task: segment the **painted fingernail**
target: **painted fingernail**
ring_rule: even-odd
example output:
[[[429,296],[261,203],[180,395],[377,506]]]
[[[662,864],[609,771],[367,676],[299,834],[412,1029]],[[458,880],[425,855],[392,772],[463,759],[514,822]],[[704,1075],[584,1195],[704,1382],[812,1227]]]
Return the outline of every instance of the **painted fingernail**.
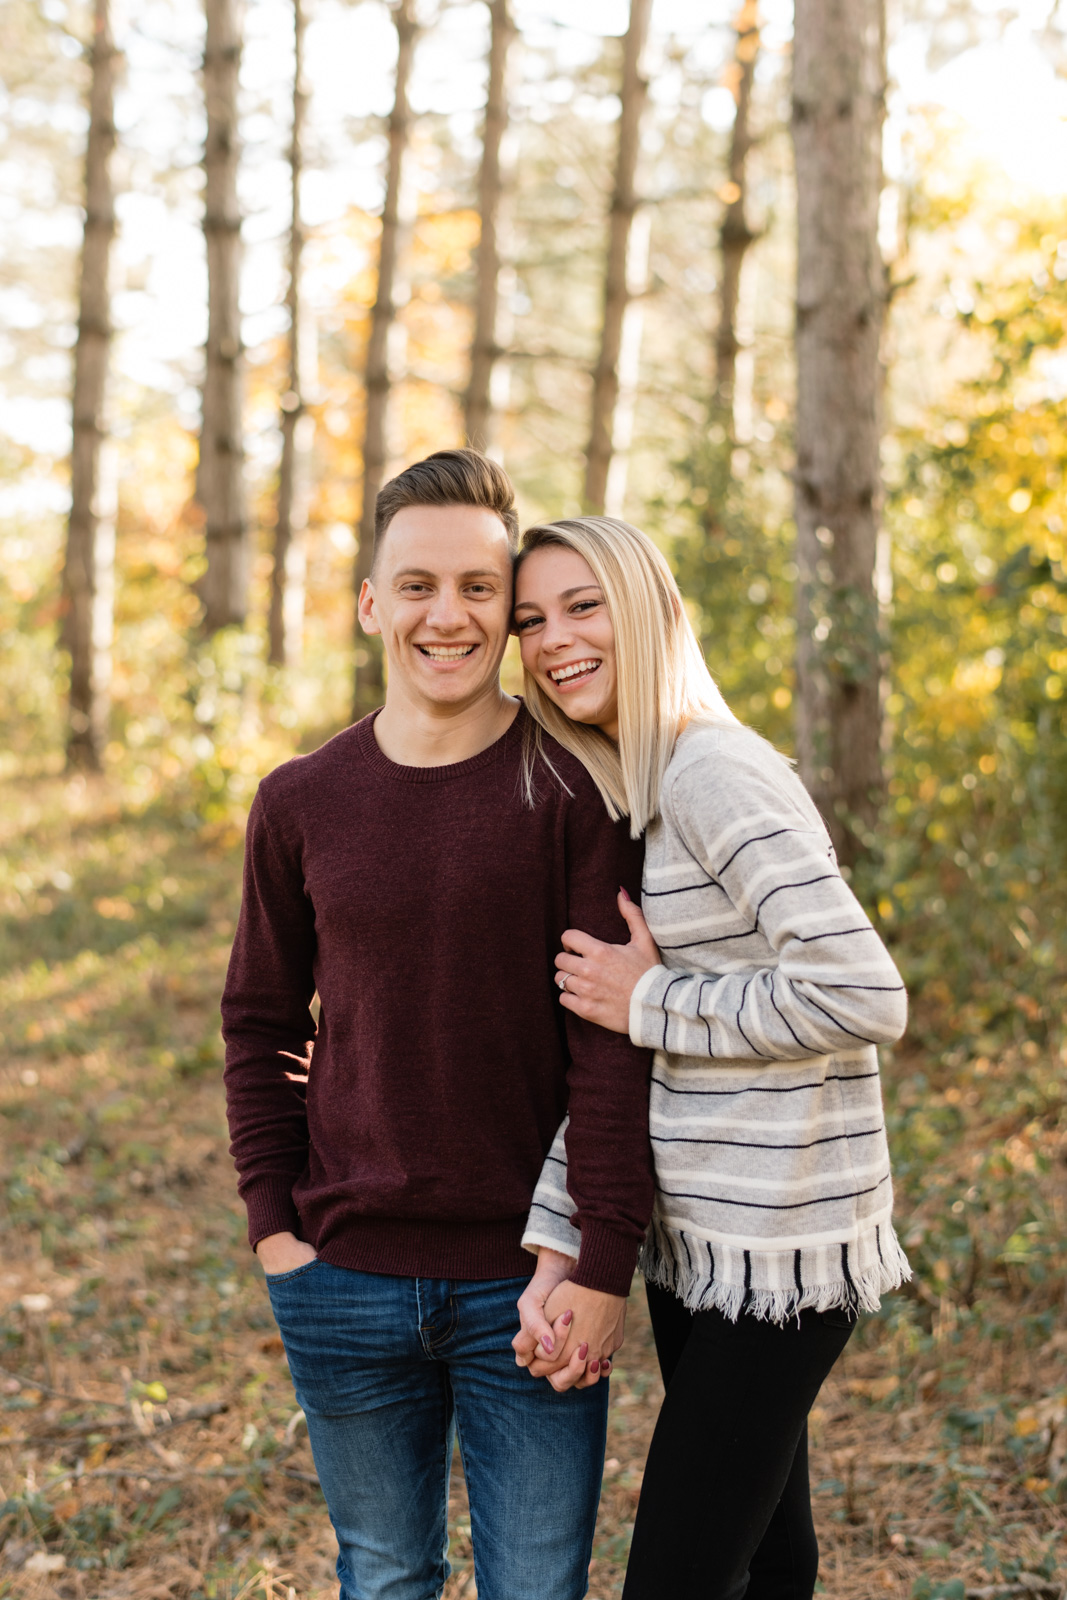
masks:
[[[625,901],[632,903],[631,898],[624,886],[620,886],[619,893]]]
[[[562,1325],[568,1327],[573,1319],[573,1311],[569,1310],[564,1313],[561,1319]]]
[[[593,1361],[590,1365],[589,1369],[591,1373],[596,1374],[600,1371],[601,1363],[598,1361]]]
[[[579,1360],[585,1360],[588,1353],[588,1346],[587,1342],[583,1342],[578,1348],[577,1355]]]
[[[603,1361],[601,1364],[601,1371],[602,1375],[606,1375],[610,1373],[611,1369],[611,1361]]]
[[[552,1353],[554,1349],[554,1342],[551,1336],[546,1335],[541,1338],[541,1344],[544,1350],[549,1353]]]

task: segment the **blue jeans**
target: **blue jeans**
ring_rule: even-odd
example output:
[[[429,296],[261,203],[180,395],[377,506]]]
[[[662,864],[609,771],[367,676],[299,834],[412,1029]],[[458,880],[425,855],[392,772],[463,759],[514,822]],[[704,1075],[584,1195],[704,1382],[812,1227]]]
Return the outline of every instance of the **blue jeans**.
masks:
[[[608,1384],[561,1394],[516,1366],[510,1342],[518,1327],[516,1304],[526,1279],[473,1282],[387,1276],[339,1268],[318,1259],[287,1273],[267,1277],[271,1303],[287,1353],[298,1401],[305,1412],[315,1463],[339,1545],[340,1600],[438,1600],[449,1573],[447,1521],[449,1468],[457,1429],[469,1497],[478,1600],[579,1600],[585,1595],[605,1450]]]

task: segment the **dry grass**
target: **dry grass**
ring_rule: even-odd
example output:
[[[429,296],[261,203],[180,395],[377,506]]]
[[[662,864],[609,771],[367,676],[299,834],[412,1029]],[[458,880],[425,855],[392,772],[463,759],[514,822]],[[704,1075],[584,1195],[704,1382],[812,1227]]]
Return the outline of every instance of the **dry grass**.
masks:
[[[0,1243],[0,1554],[0,1596],[28,1600],[323,1600],[336,1594],[333,1542],[257,1265],[248,1252],[226,1149],[215,1012],[235,910],[239,840],[223,831],[206,838],[158,816],[130,820],[108,792],[56,783],[16,792],[1,823],[11,851],[0,953],[0,997],[5,1017],[0,1087],[6,1203]],[[1067,1447],[1066,1336],[1057,1312],[992,1292],[968,1311],[925,1287],[858,1334],[824,1390],[813,1417],[813,1486],[823,1552],[822,1591],[838,1600],[989,1593],[1060,1595],[1067,1583],[1060,1484]],[[589,1594],[600,1600],[619,1595],[644,1457],[662,1394],[641,1294],[634,1294],[629,1337],[616,1367],[605,1483]],[[475,1596],[463,1488],[457,1474],[453,1497],[453,1562],[447,1600]]]

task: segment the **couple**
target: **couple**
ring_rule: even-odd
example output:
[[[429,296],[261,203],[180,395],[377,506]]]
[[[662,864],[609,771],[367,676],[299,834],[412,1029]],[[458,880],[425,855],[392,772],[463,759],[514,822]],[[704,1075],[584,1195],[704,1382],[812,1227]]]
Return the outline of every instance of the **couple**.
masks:
[[[389,667],[385,707],[264,780],[249,817],[242,910],[223,1001],[232,1155],[339,1545],[340,1600],[436,1600],[447,1578],[447,1484],[456,1430],[468,1484],[478,1600],[578,1600],[585,1595],[605,1446],[609,1375],[639,1251],[666,1393],[645,1473],[624,1595],[638,1600],[811,1600],[818,1565],[807,1479],[806,1414],[862,1311],[908,1274],[891,1226],[891,1189],[875,1047],[903,1032],[906,997],[892,961],[838,872],[822,820],[786,761],[731,716],[709,676],[668,567],[648,537],[622,522],[586,517],[531,529],[519,545],[512,486],[501,468],[471,450],[445,450],[406,469],[377,496],[373,569],[358,599],[364,631],[381,635]],[[504,695],[497,674],[510,630],[521,643],[525,701]]]

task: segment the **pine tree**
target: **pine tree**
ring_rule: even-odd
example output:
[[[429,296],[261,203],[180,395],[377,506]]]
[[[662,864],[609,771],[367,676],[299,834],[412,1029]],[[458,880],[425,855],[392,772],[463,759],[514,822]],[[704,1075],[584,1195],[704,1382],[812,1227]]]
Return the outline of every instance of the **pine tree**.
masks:
[[[208,325],[197,492],[206,519],[207,569],[201,582],[205,630],[210,633],[229,624],[243,624],[247,613],[249,574],[249,540],[244,487],[242,338],[239,299],[241,255],[241,219],[237,188],[239,152],[237,99],[241,53],[242,0],[205,0],[206,34],[203,69],[207,124],[204,154],[205,190],[204,228],[208,270]]]
[[[885,21],[883,0],[798,0],[795,23],[793,125],[797,188],[798,246],[796,327],[797,407],[795,506],[797,529],[797,750],[802,774],[826,818],[842,863],[851,867],[863,853],[882,793],[880,686],[883,647],[876,584],[880,499],[879,457],[882,379],[880,344],[887,290],[877,237],[885,92]]]
[[[92,42],[90,48],[89,128],[85,164],[85,219],[80,271],[78,333],[74,352],[72,482],[64,577],[65,604],[64,641],[72,656],[67,754],[69,765],[98,771],[107,737],[113,615],[115,532],[113,490],[101,470],[106,427],[105,406],[111,332],[109,265],[115,218],[111,164],[115,145],[114,90],[118,58],[112,36],[109,0],[94,0]]]

